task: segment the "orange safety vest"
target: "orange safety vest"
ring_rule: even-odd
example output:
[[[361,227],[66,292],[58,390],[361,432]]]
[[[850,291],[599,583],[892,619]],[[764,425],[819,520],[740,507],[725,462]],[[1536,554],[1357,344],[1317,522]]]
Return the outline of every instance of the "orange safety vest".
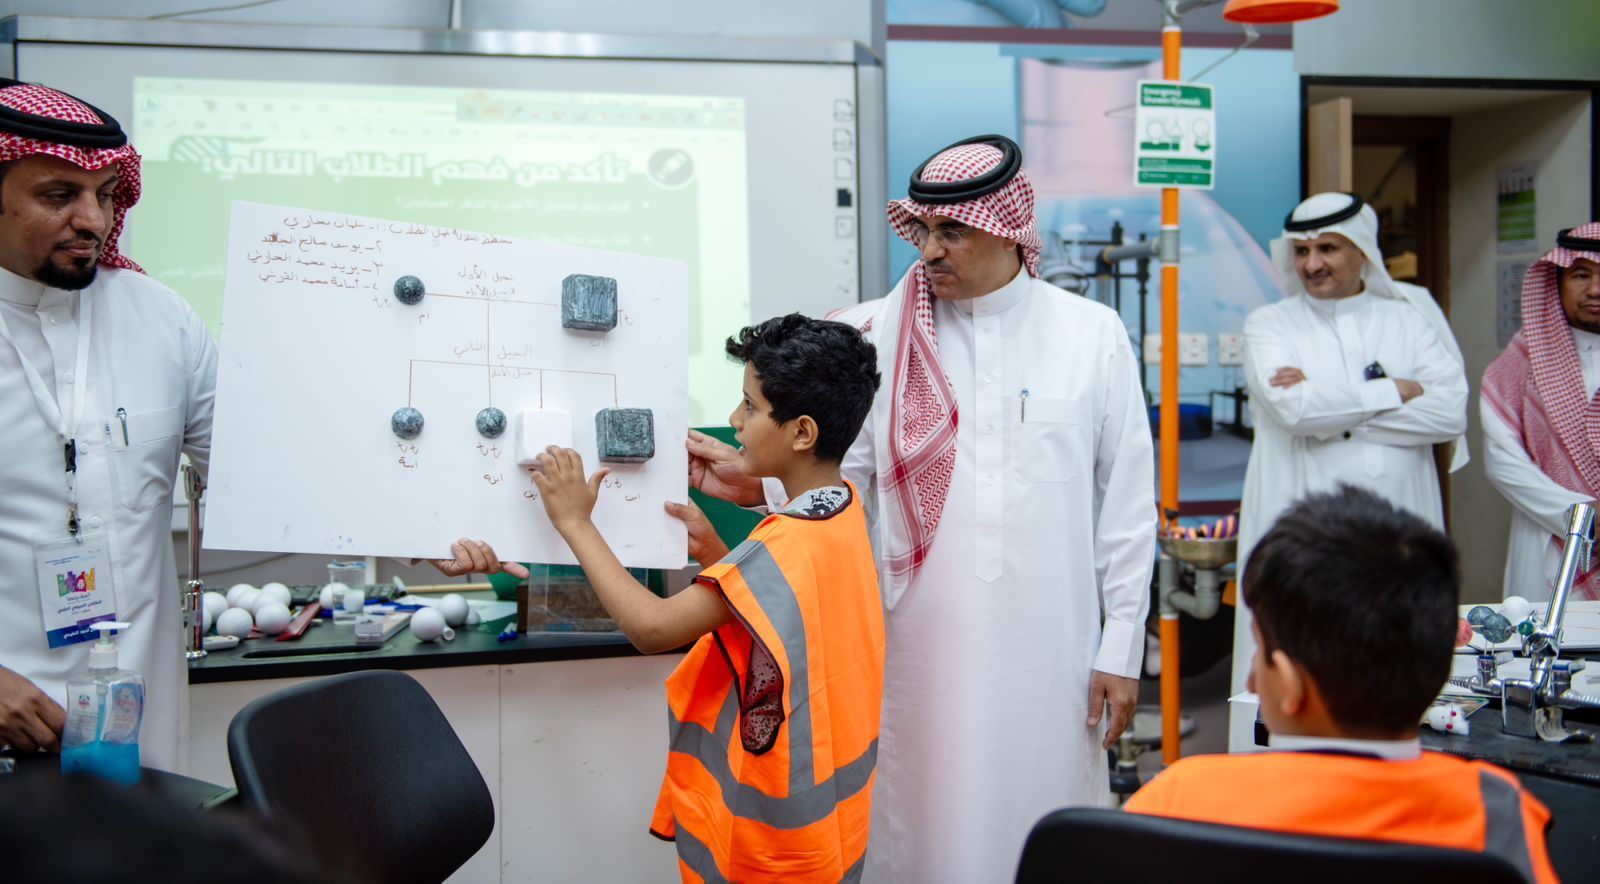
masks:
[[[721,592],[735,620],[700,638],[666,682],[671,733],[667,769],[651,826],[652,834],[676,842],[684,881],[737,881],[834,882],[859,880],[865,856],[881,709],[885,640],[882,606],[862,503],[853,485],[849,501],[828,515],[814,517],[790,512],[767,516],[740,546],[696,578]]]
[[[1238,755],[1196,756],[1180,760],[1134,794],[1124,807],[1132,812],[1301,834],[1392,841],[1494,853],[1520,869],[1529,880],[1557,882],[1548,854],[1544,833],[1551,815],[1537,799],[1523,790],[1513,774],[1488,764],[1428,750],[1410,761],[1313,751],[1276,751]]]

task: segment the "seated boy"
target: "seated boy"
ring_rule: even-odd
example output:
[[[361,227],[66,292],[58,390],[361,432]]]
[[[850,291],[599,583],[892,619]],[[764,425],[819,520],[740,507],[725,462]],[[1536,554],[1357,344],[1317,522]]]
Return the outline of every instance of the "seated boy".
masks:
[[[1509,773],[1493,766],[1419,748],[1418,723],[1449,674],[1458,618],[1459,573],[1455,548],[1442,533],[1370,492],[1345,485],[1333,492],[1308,496],[1284,513],[1253,550],[1245,569],[1243,598],[1253,611],[1256,646],[1250,676],[1275,752],[1198,757],[1180,760],[1133,795],[1126,811],[1311,835],[1407,842],[1499,854],[1535,881],[1556,882],[1545,847],[1549,811]]]
[[[725,348],[746,365],[742,399],[730,417],[748,474],[781,479],[791,501],[783,511],[767,517],[730,553],[694,505],[667,507],[689,525],[690,555],[708,566],[688,588],[663,599],[630,577],[590,519],[606,469],[587,477],[577,451],[552,448],[540,456],[533,475],[550,519],[577,557],[600,600],[635,646],[650,654],[698,640],[667,682],[670,739],[667,769],[651,828],[653,835],[676,842],[684,880],[836,882],[858,874],[865,855],[879,725],[884,656],[884,622],[868,529],[858,491],[840,476],[840,461],[861,427],[879,383],[874,349],[853,327],[794,314],[745,328]]]

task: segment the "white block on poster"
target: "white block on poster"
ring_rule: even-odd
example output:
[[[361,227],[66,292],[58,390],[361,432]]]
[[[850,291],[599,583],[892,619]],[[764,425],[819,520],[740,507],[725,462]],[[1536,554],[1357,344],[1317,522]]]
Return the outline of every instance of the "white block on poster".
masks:
[[[519,466],[531,466],[539,455],[552,445],[567,448],[572,447],[572,432],[573,422],[571,414],[563,411],[525,409],[515,417],[514,458]]]
[[[505,560],[563,564],[576,563],[546,516],[529,472],[517,464],[513,433],[487,439],[476,429],[478,411],[565,413],[571,443],[591,472],[598,467],[592,415],[604,407],[652,408],[659,440],[682,439],[687,431],[688,272],[683,262],[334,213],[236,202],[232,209],[205,541],[212,548],[431,558],[445,557],[454,538],[487,540]],[[612,465],[593,517],[625,566],[681,569],[687,562],[685,527],[663,511],[662,502],[685,498],[685,447],[662,443],[655,457],[643,463]],[[561,328],[561,279],[572,273],[603,275],[618,280],[618,325],[605,336]],[[401,439],[391,429],[391,417],[401,407],[419,410],[424,423],[415,438]],[[405,275],[421,279],[426,293],[413,305],[394,297],[394,283]]]

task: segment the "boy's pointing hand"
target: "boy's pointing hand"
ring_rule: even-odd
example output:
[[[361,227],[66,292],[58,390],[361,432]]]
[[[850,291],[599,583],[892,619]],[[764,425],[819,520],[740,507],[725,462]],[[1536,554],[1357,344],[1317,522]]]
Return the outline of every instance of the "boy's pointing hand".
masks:
[[[586,480],[581,455],[573,449],[550,446],[545,452],[540,454],[531,469],[533,479],[539,490],[547,515],[558,531],[565,533],[568,528],[589,521],[596,503],[601,483],[610,472],[609,468],[601,468]]]

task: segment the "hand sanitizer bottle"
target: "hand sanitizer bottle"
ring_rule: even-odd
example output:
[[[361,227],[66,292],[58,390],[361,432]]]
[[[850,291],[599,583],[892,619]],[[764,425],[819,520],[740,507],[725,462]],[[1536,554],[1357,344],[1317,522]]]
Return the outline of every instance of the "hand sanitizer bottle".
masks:
[[[125,622],[101,622],[92,625],[100,632],[100,638],[90,650],[87,670],[79,673],[70,680],[67,687],[66,722],[62,741],[61,760],[63,773],[87,772],[124,784],[138,783],[141,769],[138,742],[144,704],[145,682],[139,674],[118,669],[115,633],[132,625]]]

